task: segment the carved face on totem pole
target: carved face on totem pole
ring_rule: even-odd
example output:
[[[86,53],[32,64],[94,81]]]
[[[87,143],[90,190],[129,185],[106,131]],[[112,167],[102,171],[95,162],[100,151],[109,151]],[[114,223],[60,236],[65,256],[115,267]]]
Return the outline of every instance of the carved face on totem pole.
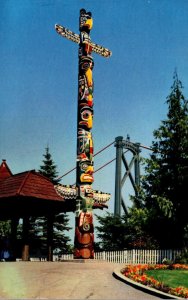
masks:
[[[93,194],[93,190],[90,185],[81,185],[80,188],[80,196],[82,200],[82,206],[83,204],[82,210],[85,212],[92,212],[92,208],[94,203]]]
[[[91,129],[93,125],[93,109],[88,106],[85,106],[80,109],[80,110],[78,122],[78,125],[83,127],[83,128],[87,130],[87,129]]]
[[[90,107],[91,109],[93,106],[93,81],[92,77],[93,61],[91,57],[87,58],[88,57],[82,57],[80,65],[79,80],[79,96],[80,94],[79,101],[79,106],[81,107],[85,106],[85,105]]]
[[[92,49],[90,45],[90,42],[91,40],[89,35],[93,25],[93,21],[91,12],[86,12],[86,10],[85,9],[81,9],[80,12],[80,32],[81,44],[85,44],[83,48],[78,50],[82,51],[82,56],[85,55],[84,51],[86,51],[86,55],[91,54]],[[88,50],[89,48],[90,50],[90,51]]]
[[[77,140],[78,138],[77,145],[77,159],[78,161],[83,160],[88,160],[92,161],[93,157],[93,141],[91,132],[84,130],[86,129],[78,129],[78,133]]]
[[[94,170],[93,166],[93,162],[92,162],[89,160],[82,160],[79,162],[80,174],[80,183],[92,183],[94,181],[93,174]]]

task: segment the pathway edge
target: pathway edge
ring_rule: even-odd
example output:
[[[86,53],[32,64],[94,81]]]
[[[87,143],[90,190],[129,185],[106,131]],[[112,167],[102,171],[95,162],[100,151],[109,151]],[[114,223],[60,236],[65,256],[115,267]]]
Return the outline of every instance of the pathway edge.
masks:
[[[136,282],[127,277],[123,275],[119,269],[120,268],[115,268],[117,269],[114,269],[113,273],[112,273],[115,278],[134,287],[152,295],[157,296],[161,296],[161,299],[184,299],[184,298],[173,295],[168,294],[158,290],[144,285]]]

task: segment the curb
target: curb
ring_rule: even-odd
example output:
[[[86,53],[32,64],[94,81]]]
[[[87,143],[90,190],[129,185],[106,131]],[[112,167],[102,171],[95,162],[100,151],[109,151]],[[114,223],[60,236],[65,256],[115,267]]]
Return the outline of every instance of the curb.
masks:
[[[132,286],[133,287],[138,289],[142,291],[158,297],[160,296],[161,299],[186,299],[184,298],[173,295],[168,294],[158,290],[144,285],[136,282],[127,277],[122,274],[118,268],[116,268],[113,272],[113,276],[117,279]]]

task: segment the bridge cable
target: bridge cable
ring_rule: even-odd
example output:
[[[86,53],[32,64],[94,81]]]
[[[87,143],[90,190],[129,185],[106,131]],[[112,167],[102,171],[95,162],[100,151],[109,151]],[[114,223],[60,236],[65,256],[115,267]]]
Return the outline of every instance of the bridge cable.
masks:
[[[109,147],[114,144],[114,140],[113,142],[109,144],[94,154],[93,157],[99,154],[105,150]],[[58,180],[64,177],[76,169],[76,167],[73,168],[61,176],[60,176],[56,179]]]
[[[96,156],[102,152],[115,143],[114,140],[113,142],[109,144],[94,154],[93,157]],[[93,172],[95,173],[107,166],[109,164],[116,160],[116,158],[115,158],[111,160],[102,166],[100,167],[96,170]],[[60,179],[64,177],[76,169],[76,167],[73,168],[61,176],[60,176],[56,179]],[[153,149],[151,147],[145,146],[141,144],[140,143],[139,147],[144,148],[148,150],[153,151]],[[124,152],[125,154],[128,150]]]
[[[93,173],[95,173],[99,171],[111,163],[116,160],[116,157],[114,158],[103,165],[94,171]],[[122,153],[124,154],[130,150],[127,150]],[[72,184],[75,185],[76,185],[76,183]]]
[[[102,169],[111,163],[116,160],[116,157],[114,158],[100,167],[93,172],[95,173]],[[130,150],[127,150],[122,153],[124,154]]]

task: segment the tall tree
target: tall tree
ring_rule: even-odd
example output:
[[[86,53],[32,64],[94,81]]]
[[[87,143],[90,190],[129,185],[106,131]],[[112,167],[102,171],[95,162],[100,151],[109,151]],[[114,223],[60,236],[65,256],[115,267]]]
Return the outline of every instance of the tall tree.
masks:
[[[185,98],[182,92],[183,87],[181,82],[178,78],[177,74],[175,71],[173,85],[172,85],[170,94],[167,98],[168,111],[166,120],[161,121],[161,124],[158,130],[155,130],[153,134],[155,139],[152,143],[153,152],[146,161],[145,175],[142,181],[142,186],[145,192],[144,199],[145,206],[148,210],[148,229],[160,242],[161,247],[179,247],[185,245],[185,237],[188,226],[188,220],[187,216],[188,206],[187,195],[188,177],[188,102]]]
[[[43,165],[40,166],[39,172],[43,175],[49,178],[53,183],[57,183],[58,182],[57,175],[58,177],[57,167],[54,162],[52,158],[52,156],[49,151],[49,146],[47,146],[45,150],[46,150],[45,154],[43,154],[44,159],[43,161]]]
[[[108,251],[117,250],[122,250],[125,248],[127,248],[130,240],[130,236],[129,236],[127,228],[128,228],[127,221],[127,219],[124,219],[120,216],[115,216],[112,214],[108,213],[107,212],[105,216],[96,216],[100,226],[96,226],[97,231],[97,235],[100,241],[99,244],[101,249],[104,250]]]
[[[185,98],[182,92],[183,87],[181,82],[178,78],[176,71],[173,78],[174,79],[170,94],[167,98],[166,104],[168,105],[167,118],[161,122],[160,128],[153,132],[154,138],[152,145],[153,151],[149,159],[144,159],[145,173],[141,178],[141,188],[139,194],[139,199],[132,196],[133,205],[128,211],[128,215],[117,218],[109,214],[103,217],[98,217],[99,225],[97,228],[98,232],[98,236],[101,240],[101,247],[106,249],[141,248],[166,248],[188,246],[188,220],[187,216],[188,206],[187,194],[188,178],[188,102]]]
[[[70,247],[69,242],[70,242],[70,238],[66,235],[65,236],[65,231],[68,231],[72,228],[68,226],[69,219],[68,216],[64,213],[60,213],[54,216],[53,231],[53,248],[55,253],[57,253],[61,254],[61,253],[69,251]],[[43,252],[45,253],[45,249],[47,248],[47,221],[45,217],[30,220],[33,221],[32,224],[30,233],[36,237],[34,240],[40,240],[40,246]],[[43,165],[40,166],[39,173],[47,177],[51,180],[53,184],[57,184],[58,182],[57,175],[58,177],[57,167],[54,162],[48,146],[45,148],[45,152],[46,151],[44,155]]]
[[[146,230],[147,216],[147,209],[143,209],[134,207],[135,208],[129,208],[128,213],[121,216],[115,216],[109,213],[103,216],[97,216],[99,224],[96,228],[97,230],[97,236],[99,239],[98,245],[99,244],[101,250],[106,250],[110,251],[114,250],[133,249],[154,249],[158,248],[158,244],[156,240],[155,240],[148,234]]]
[[[104,217],[97,217],[100,225],[97,228],[98,232],[98,236],[101,240],[101,248],[108,247],[109,250],[113,249],[134,248],[132,247],[141,248],[161,247],[166,248],[188,246],[188,220],[187,216],[188,206],[187,194],[188,178],[188,102],[185,98],[182,92],[183,87],[181,82],[178,78],[176,71],[173,78],[173,84],[169,95],[166,102],[168,106],[167,116],[165,120],[161,121],[159,128],[153,132],[154,138],[152,145],[153,151],[149,158],[144,160],[145,172],[141,179],[141,188],[139,194],[139,199],[132,196],[133,206],[129,208],[127,216],[116,218],[112,215],[108,215]]]
[[[69,253],[71,248],[71,247],[70,243],[69,245],[70,239],[68,235],[64,233],[71,229],[72,228],[68,226],[69,220],[68,216],[64,213],[60,213],[54,216],[53,229],[53,253],[56,254],[60,255],[64,253]],[[47,221],[46,217],[41,217],[34,220],[34,223],[32,227],[35,230],[32,232],[30,231],[34,245],[34,249],[40,248],[41,254],[46,255],[47,255]]]
[[[67,224],[69,224],[69,220],[68,216],[64,213],[61,213],[55,216],[54,225],[54,237],[53,241],[54,253],[60,255],[64,253],[70,253],[72,249],[70,248],[73,247],[69,244],[70,242],[70,237],[63,233],[66,231],[68,231],[72,228]]]

